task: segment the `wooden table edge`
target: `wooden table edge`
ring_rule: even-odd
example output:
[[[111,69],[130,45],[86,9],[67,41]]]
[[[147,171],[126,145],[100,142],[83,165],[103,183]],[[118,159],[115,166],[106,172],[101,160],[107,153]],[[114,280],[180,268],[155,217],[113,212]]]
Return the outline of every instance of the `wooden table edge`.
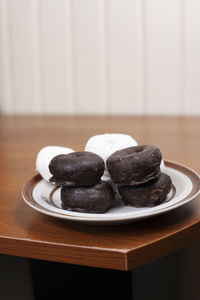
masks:
[[[43,260],[59,262],[69,264],[81,265],[86,266],[104,268],[114,269],[119,270],[127,270],[127,249],[121,249],[92,247],[77,246],[66,244],[61,244],[49,242],[39,241],[34,241],[27,239],[22,239],[9,237],[0,236],[0,254],[10,255],[15,256]],[[51,255],[48,250],[51,247]]]
[[[195,223],[195,224],[187,228],[177,231],[172,235],[159,239],[155,242],[149,243],[145,246],[139,247],[135,249],[127,251],[126,256],[126,270],[130,270],[136,268],[145,264],[161,258],[182,248],[186,246],[190,243],[198,239],[200,235],[200,223]]]
[[[79,265],[102,268],[106,268],[127,271],[151,262],[155,260],[163,257],[182,248],[199,237],[200,231],[200,222],[192,226],[183,230],[177,231],[172,235],[158,240],[155,242],[149,243],[145,246],[131,250],[127,249],[115,249],[107,248],[75,246],[71,245],[52,243],[41,241],[32,241],[28,239],[17,239],[0,236],[0,253],[3,254],[28,258],[59,262],[62,263]],[[48,251],[49,247],[51,247],[51,256]],[[162,248],[162,242],[164,246]]]

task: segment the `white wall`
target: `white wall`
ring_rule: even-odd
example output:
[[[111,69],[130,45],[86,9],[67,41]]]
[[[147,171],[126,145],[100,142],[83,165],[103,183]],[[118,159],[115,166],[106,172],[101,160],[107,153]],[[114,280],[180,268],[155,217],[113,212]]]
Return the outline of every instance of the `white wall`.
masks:
[[[140,114],[200,114],[200,0],[194,0],[25,0],[0,0],[0,113],[55,113]]]

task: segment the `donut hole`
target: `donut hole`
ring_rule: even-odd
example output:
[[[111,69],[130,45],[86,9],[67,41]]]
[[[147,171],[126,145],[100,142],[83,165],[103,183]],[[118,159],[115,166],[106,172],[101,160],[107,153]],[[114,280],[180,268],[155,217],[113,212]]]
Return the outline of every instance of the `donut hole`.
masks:
[[[140,153],[144,151],[145,151],[145,146],[136,146],[134,150],[134,153]],[[147,150],[147,149],[146,148],[146,150]]]
[[[76,152],[75,155],[76,158],[80,158],[82,156],[81,152]]]

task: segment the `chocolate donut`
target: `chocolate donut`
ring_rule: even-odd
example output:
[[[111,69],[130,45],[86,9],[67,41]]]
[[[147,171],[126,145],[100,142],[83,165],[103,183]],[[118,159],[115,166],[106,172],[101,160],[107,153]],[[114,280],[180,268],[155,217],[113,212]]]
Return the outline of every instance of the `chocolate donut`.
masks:
[[[63,186],[61,189],[61,204],[63,209],[73,211],[88,213],[103,213],[109,208],[110,208],[114,201],[114,192],[111,187],[107,182],[102,181],[102,182],[95,185],[94,186],[82,187]]]
[[[147,183],[137,186],[121,186],[123,185],[118,186],[118,190],[121,196],[125,203],[135,207],[152,207],[161,204],[165,200],[168,193],[170,192],[172,184],[171,177],[164,173],[161,173],[157,180],[155,179]]]
[[[50,178],[50,182],[54,182],[58,185],[81,186],[88,186],[93,185],[99,182],[104,171],[104,162],[101,157],[93,153],[85,151],[80,152],[75,152],[65,155],[59,155],[55,157],[50,161],[49,168],[50,171],[53,176]]]
[[[117,184],[127,185],[131,185],[133,186],[141,184],[158,177],[160,173],[160,165],[162,157],[160,150],[156,146],[144,145],[142,146],[138,146],[132,147],[117,151],[108,158],[106,162],[108,170],[112,180]]]
[[[105,164],[108,157],[115,152],[119,150],[138,145],[138,144],[135,139],[133,139],[130,135],[119,133],[104,133],[106,134],[101,134],[92,136],[87,142],[85,148],[86,151],[89,151],[95,153],[101,157],[104,160]],[[104,173],[102,179],[102,180],[106,181],[110,181],[111,180],[110,176],[106,167],[105,168]]]

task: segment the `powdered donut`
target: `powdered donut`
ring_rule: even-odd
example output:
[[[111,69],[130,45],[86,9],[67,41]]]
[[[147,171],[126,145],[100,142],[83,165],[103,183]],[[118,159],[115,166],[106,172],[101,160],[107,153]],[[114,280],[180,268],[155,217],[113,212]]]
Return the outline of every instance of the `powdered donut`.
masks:
[[[103,174],[105,166],[102,158],[96,154],[91,152],[85,151],[80,152],[74,152],[66,155],[64,154],[54,157],[51,161],[49,165],[49,170],[53,176],[50,178],[50,182],[54,182],[58,185],[73,186],[88,186],[96,184],[99,182]]]
[[[88,151],[98,154],[104,161],[106,166],[106,161],[109,156],[116,151],[119,150],[133,146],[134,146],[138,145],[136,141],[129,135],[125,134],[113,133],[105,133],[107,134],[102,134],[93,136],[89,139],[87,143],[86,142],[85,150]],[[108,172],[107,167],[105,167],[104,176],[103,174],[102,180],[106,180],[106,181],[110,180],[110,176]]]
[[[164,173],[161,173],[157,180],[155,179],[147,183],[141,185],[135,186],[120,186],[118,187],[120,195],[121,195],[125,203],[135,207],[152,207],[157,205],[160,204],[165,201],[167,194],[170,192],[172,184],[171,177]]]
[[[143,145],[141,146],[137,146],[124,149],[117,151],[110,156],[107,160],[106,164],[110,175],[112,180],[117,184],[128,185],[137,185],[142,184],[151,180],[158,177],[160,173],[160,165],[162,157],[160,150],[157,147],[148,145]]]
[[[52,176],[52,175],[49,170],[49,164],[53,157],[54,157],[60,154],[68,154],[72,152],[74,152],[74,150],[70,148],[57,146],[46,146],[40,150],[36,158],[36,169],[45,180],[48,181]]]

